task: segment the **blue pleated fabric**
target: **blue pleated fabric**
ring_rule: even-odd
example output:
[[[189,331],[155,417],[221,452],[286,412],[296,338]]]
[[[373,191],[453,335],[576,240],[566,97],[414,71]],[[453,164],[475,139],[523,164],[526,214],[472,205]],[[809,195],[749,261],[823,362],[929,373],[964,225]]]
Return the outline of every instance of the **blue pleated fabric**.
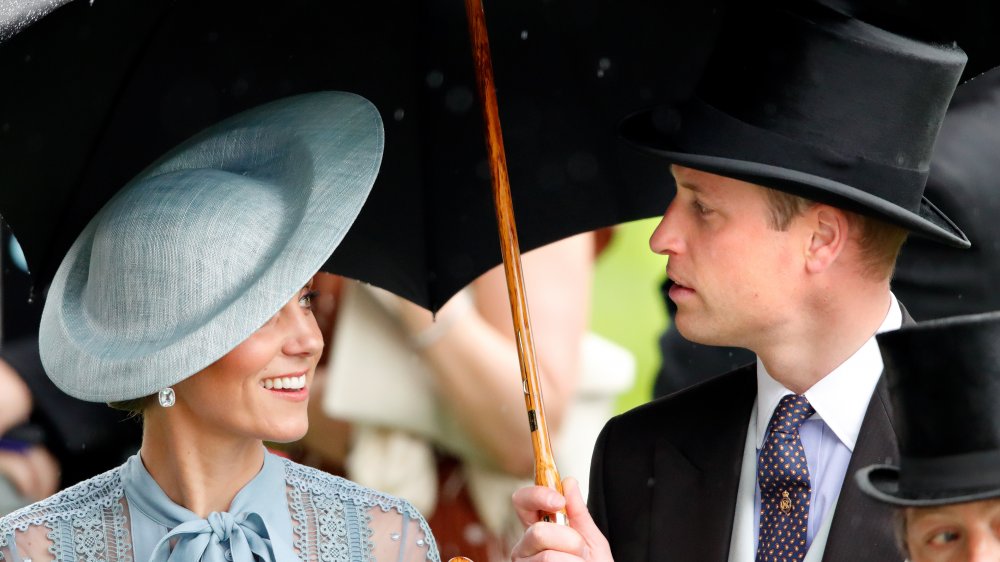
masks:
[[[287,501],[284,467],[280,459],[266,453],[262,469],[235,497],[228,512],[214,512],[203,518],[171,501],[148,472],[137,454],[122,467],[122,482],[130,509],[132,540],[136,560],[148,560],[152,562],[258,562],[299,562],[293,548],[293,529]]]

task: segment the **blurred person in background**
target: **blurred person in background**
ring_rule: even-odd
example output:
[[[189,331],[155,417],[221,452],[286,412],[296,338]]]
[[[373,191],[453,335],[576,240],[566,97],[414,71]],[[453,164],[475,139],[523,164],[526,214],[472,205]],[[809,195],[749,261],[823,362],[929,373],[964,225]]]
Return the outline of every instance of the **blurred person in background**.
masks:
[[[141,425],[126,413],[110,409],[104,405],[78,400],[59,390],[46,376],[39,356],[37,336],[42,300],[38,295],[30,298],[30,279],[20,248],[13,236],[4,231],[2,239],[3,342],[0,346],[0,516],[119,465],[138,450],[141,438]]]
[[[32,400],[28,387],[7,363],[0,359],[0,516],[55,493],[58,489],[59,469],[57,462],[45,448],[24,438],[18,439],[19,434],[10,432],[25,423],[30,415]]]
[[[477,560],[506,560],[521,528],[508,500],[515,490],[530,481],[535,463],[523,407],[524,399],[505,277],[501,266],[480,277],[433,316],[429,312],[387,292],[348,281],[340,288],[329,364],[319,379],[326,388],[323,409],[313,406],[311,429],[304,441],[308,452],[320,455],[323,466],[359,482],[407,498],[427,515],[444,558],[461,554]],[[635,365],[629,352],[587,331],[593,262],[611,234],[607,230],[572,237],[524,254],[523,265],[547,413],[560,472],[586,478],[593,441],[612,411],[615,396],[630,385]]]

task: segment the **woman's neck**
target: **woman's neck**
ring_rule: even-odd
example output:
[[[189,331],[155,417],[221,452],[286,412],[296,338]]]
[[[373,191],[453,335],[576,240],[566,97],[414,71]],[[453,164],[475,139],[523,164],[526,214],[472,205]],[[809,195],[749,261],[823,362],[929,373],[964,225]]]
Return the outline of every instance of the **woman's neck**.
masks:
[[[220,434],[188,423],[161,410],[147,411],[144,422],[143,440],[140,455],[147,470],[167,496],[177,504],[186,508],[202,518],[211,513],[227,511],[238,492],[259,473],[263,464],[265,449],[259,439]]]

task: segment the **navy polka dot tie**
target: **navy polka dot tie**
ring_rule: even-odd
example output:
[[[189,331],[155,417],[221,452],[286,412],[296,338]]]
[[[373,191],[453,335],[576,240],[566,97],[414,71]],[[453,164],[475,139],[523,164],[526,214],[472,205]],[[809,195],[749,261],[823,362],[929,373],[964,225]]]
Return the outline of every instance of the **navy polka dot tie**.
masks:
[[[805,556],[807,549],[807,533],[811,490],[809,472],[799,434],[799,428],[804,421],[814,414],[815,410],[804,396],[788,395],[781,399],[772,416],[768,426],[768,434],[759,456],[757,477],[761,495],[761,504],[758,545],[755,562],[801,562]]]

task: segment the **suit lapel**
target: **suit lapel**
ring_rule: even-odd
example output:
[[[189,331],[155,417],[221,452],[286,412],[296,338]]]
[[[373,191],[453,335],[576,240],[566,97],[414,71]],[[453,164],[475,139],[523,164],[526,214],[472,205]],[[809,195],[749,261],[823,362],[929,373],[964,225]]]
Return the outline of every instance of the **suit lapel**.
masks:
[[[660,436],[654,456],[654,478],[650,540],[650,560],[670,560],[727,562],[748,421],[756,392],[755,369],[749,366],[726,377],[702,398],[694,402],[688,427],[676,427]]]
[[[892,425],[887,390],[884,381],[880,379],[867,410],[839,497],[822,562],[833,562],[863,560],[897,561],[902,559],[895,542],[892,508],[871,499],[864,495],[856,484],[854,476],[858,470],[868,465],[890,463],[897,457],[898,445]]]
[[[832,562],[860,560],[899,560],[903,559],[896,546],[892,508],[870,499],[861,492],[855,481],[854,475],[862,468],[874,464],[891,464],[898,455],[898,444],[892,424],[892,409],[885,380],[880,378],[866,413],[841,491],[822,562]],[[916,323],[903,305],[899,302],[903,327]]]
[[[670,401],[687,411],[678,413],[691,423],[663,429],[657,442],[654,456],[648,561],[727,562],[728,558],[744,448],[750,415],[756,394],[755,365],[750,365],[692,389],[692,399]],[[902,561],[896,548],[891,509],[864,496],[854,482],[854,474],[862,467],[896,458],[898,446],[891,422],[891,411],[884,382],[880,380],[869,404],[838,501],[822,562],[853,562],[858,560]],[[900,304],[904,326],[915,322]]]

